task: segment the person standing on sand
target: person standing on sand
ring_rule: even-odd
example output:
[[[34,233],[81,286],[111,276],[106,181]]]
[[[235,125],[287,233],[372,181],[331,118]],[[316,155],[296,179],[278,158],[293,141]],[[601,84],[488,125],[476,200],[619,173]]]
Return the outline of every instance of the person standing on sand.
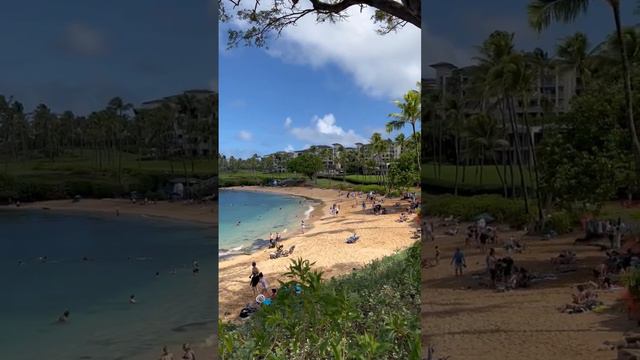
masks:
[[[457,276],[462,276],[463,274],[463,268],[466,267],[466,263],[464,255],[460,248],[456,248],[456,249],[451,261],[451,264],[454,264],[455,274]]]
[[[174,360],[174,358],[173,354],[169,352],[167,346],[163,346],[162,350],[162,354],[159,360]]]
[[[184,354],[182,357],[182,359],[187,360],[196,360],[196,358],[195,354],[188,343],[187,344],[183,344],[182,348],[184,352]]]
[[[304,234],[305,226],[304,220],[301,220],[301,228],[302,234]]]
[[[486,263],[487,269],[491,279],[492,285],[494,288],[496,284],[496,269],[497,259],[495,255],[495,250],[494,248],[490,248],[489,253],[486,258]]]

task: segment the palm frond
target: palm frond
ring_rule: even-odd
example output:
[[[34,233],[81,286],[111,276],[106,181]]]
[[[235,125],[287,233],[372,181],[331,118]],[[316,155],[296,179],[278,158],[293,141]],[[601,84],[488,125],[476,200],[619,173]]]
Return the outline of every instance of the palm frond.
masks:
[[[586,12],[589,4],[589,0],[531,0],[527,7],[529,23],[536,31],[540,32],[550,26],[552,22],[559,21],[557,22],[569,23],[575,20],[580,15]]]

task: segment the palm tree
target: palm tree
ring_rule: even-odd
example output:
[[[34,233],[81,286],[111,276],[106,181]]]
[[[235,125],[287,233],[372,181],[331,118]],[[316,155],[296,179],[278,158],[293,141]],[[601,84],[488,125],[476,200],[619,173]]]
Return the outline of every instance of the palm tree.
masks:
[[[566,23],[574,21],[579,15],[587,12],[590,3],[589,0],[530,0],[528,7],[528,15],[530,25],[539,32],[546,28],[554,21],[560,21]],[[640,141],[637,134],[634,118],[633,107],[633,97],[631,71],[626,46],[620,46],[619,53],[623,67],[625,96],[629,126],[635,151],[637,167],[636,171],[640,171]],[[604,0],[611,8],[614,20],[616,31],[616,35],[619,44],[624,44],[624,40],[620,14],[620,0]]]
[[[480,184],[482,184],[482,169],[484,166],[484,160],[487,155],[490,155],[494,163],[495,169],[503,187],[504,196],[507,197],[507,189],[506,180],[501,173],[496,156],[496,152],[509,147],[508,141],[501,137],[498,125],[495,119],[485,114],[478,114],[471,118],[466,130],[469,137],[472,150],[480,156],[481,166]]]
[[[418,83],[418,90],[409,90],[403,97],[403,101],[398,100],[394,101],[395,105],[400,109],[400,113],[392,113],[387,116],[393,119],[386,124],[386,131],[389,133],[395,130],[401,130],[405,125],[410,124],[412,129],[413,137],[416,133],[416,123],[421,120],[421,98],[420,83]],[[417,167],[419,171],[421,169],[420,160],[420,148],[418,143],[416,143],[416,151]]]
[[[587,37],[584,33],[579,32],[571,36],[565,38],[557,47],[556,51],[560,63],[569,66],[574,69],[575,72],[579,81],[577,85],[579,89],[584,89],[587,81],[590,77],[590,70],[588,65],[589,55],[589,43]]]
[[[382,155],[387,151],[388,147],[388,141],[384,140],[383,139],[380,133],[374,132],[370,139],[371,149],[376,160],[377,168],[378,166],[381,182],[384,182],[383,164],[383,160]]]

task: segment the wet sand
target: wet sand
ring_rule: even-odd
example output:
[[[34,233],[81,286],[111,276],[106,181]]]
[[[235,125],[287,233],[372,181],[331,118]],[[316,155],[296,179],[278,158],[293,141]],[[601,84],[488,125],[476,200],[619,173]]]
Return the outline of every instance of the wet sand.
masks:
[[[422,334],[423,348],[431,344],[435,350],[435,359],[448,356],[450,360],[466,359],[483,360],[511,359],[532,360],[552,358],[567,360],[581,359],[608,360],[615,359],[618,354],[602,345],[606,341],[618,342],[623,339],[624,331],[636,328],[634,321],[628,320],[620,300],[623,290],[598,290],[599,298],[609,308],[602,314],[591,312],[576,314],[560,313],[557,309],[570,301],[576,285],[593,279],[592,269],[604,260],[605,254],[596,247],[584,245],[574,245],[574,240],[583,234],[578,232],[547,241],[532,237],[525,237],[522,232],[505,230],[498,232],[501,239],[508,239],[511,234],[517,239],[524,239],[527,249],[521,254],[511,254],[516,266],[523,266],[532,273],[555,273],[558,279],[532,283],[529,288],[498,292],[479,285],[479,280],[472,279],[471,274],[485,270],[485,255],[473,246],[463,247],[467,224],[462,224],[460,233],[455,236],[446,235],[444,227],[435,227],[436,240],[423,242],[422,297]],[[549,260],[567,248],[577,253],[577,271],[564,273],[558,272]],[[455,278],[451,258],[456,247],[462,247],[466,257],[467,267],[462,278]],[[430,268],[427,264],[434,259],[434,245],[439,246],[441,254],[439,265]],[[496,248],[498,258],[506,255],[506,250]]]
[[[295,244],[295,250],[293,256],[269,260],[269,254],[275,249],[263,249],[249,255],[239,255],[223,260],[219,264],[219,299],[220,303],[219,312],[220,318],[227,321],[237,320],[240,309],[255,299],[249,284],[249,276],[251,272],[251,262],[255,261],[259,269],[265,276],[270,286],[278,284],[278,280],[285,280],[284,275],[292,259],[303,258],[315,263],[315,267],[325,272],[324,279],[349,273],[376,259],[392,254],[396,251],[407,248],[417,240],[410,238],[417,225],[412,214],[408,222],[396,222],[402,209],[392,207],[400,199],[386,199],[383,205],[391,210],[389,214],[376,216],[371,213],[371,204],[364,213],[360,206],[353,207],[355,201],[351,198],[347,199],[344,192],[338,197],[338,190],[332,190],[302,187],[280,188],[254,187],[237,187],[232,189],[247,191],[259,191],[307,197],[321,202],[307,222],[311,227],[300,233],[287,234],[281,242],[286,250]],[[355,231],[361,237],[355,244],[346,244],[345,240]],[[335,203],[340,205],[340,214],[336,216],[330,215],[330,206]],[[402,208],[407,208],[408,201],[401,201]]]

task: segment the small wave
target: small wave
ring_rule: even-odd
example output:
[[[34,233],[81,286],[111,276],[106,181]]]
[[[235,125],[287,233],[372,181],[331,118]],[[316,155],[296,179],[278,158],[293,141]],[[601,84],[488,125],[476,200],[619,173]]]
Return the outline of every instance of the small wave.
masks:
[[[304,212],[305,218],[305,220],[310,218],[311,213],[313,212],[314,208],[311,204],[308,209]]]
[[[243,246],[239,246],[234,248],[228,249],[220,249],[219,253],[219,257],[224,257],[242,253]]]

